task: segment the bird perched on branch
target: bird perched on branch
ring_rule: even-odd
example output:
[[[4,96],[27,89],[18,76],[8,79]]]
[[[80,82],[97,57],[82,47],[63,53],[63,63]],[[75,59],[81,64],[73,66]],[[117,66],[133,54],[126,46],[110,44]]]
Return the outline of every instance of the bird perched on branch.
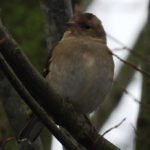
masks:
[[[106,35],[103,27],[100,20],[94,15],[90,13],[80,13],[69,20],[67,24],[68,27],[62,38],[54,48],[50,52],[47,65],[45,72],[45,78],[52,88],[65,100],[72,104],[76,112],[86,114],[84,113],[89,113],[95,110],[104,100],[108,94],[110,90],[112,84],[112,80],[114,72],[114,65],[112,56],[110,51],[106,45]],[[38,134],[40,130],[36,127],[34,130],[34,126],[35,122],[33,118],[33,121],[25,127],[23,131],[20,135],[20,139],[27,138],[32,142]],[[39,131],[33,131],[36,129]],[[30,134],[31,131],[34,134]]]

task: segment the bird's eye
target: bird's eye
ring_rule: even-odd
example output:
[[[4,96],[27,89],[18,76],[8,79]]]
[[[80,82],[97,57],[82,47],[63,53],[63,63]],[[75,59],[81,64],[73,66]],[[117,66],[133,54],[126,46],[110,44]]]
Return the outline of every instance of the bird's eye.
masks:
[[[80,23],[80,27],[83,29],[89,29],[90,27],[90,26],[86,24]]]

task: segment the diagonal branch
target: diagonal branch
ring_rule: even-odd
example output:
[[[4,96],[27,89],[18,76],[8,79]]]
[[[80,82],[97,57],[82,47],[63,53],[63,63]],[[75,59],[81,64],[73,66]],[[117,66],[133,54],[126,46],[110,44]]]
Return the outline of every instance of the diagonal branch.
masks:
[[[71,140],[71,138],[67,137],[67,135],[57,127],[54,123],[50,118],[48,115],[43,109],[33,98],[29,93],[24,87],[22,84],[11,69],[5,60],[0,53],[0,66],[7,77],[11,83],[15,88],[19,94],[29,106],[35,113],[36,115],[40,117],[41,120],[49,130],[49,131],[53,133],[58,140],[67,148],[71,150],[79,150],[79,148],[75,145],[74,144]]]

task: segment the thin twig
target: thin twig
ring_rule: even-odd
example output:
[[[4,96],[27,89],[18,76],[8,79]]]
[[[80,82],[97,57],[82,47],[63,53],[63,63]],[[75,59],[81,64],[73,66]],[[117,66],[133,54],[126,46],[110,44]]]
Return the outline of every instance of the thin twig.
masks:
[[[134,50],[128,47],[122,42],[120,41],[116,38],[109,34],[107,34],[109,38],[110,38],[118,44],[122,46],[122,48],[113,49],[116,50],[126,50],[135,56],[139,58],[145,62],[149,63],[150,65],[150,59],[149,59],[146,57],[134,51],[132,51]]]
[[[101,136],[104,137],[105,134],[106,136],[106,134],[114,129],[119,127],[126,119],[125,117],[120,123],[109,129],[104,132]]]
[[[117,51],[126,50],[135,56],[148,64],[150,64],[150,59],[149,59],[142,55],[132,50],[126,49],[126,47],[121,47],[123,48],[116,48],[111,50],[113,51]]]
[[[127,46],[122,42],[118,40],[118,39],[107,33],[107,36],[117,43],[118,44],[122,46],[123,47],[125,48],[123,49],[127,49],[131,50],[132,49]]]
[[[0,139],[0,150],[6,150],[6,144],[11,141],[16,139],[14,137],[10,137],[4,140],[2,139]]]
[[[122,89],[122,91],[132,98],[133,100],[145,108],[150,111],[150,105],[146,103],[143,102],[143,100],[139,100],[132,95],[128,90],[119,83],[119,81],[115,80],[114,79],[114,83],[116,83],[118,87]]]
[[[117,55],[113,53],[111,54],[116,57],[118,59],[132,68],[138,71],[144,75],[147,75],[145,76],[150,77],[150,73],[147,72],[139,68],[134,64],[131,62],[126,61],[121,58]]]

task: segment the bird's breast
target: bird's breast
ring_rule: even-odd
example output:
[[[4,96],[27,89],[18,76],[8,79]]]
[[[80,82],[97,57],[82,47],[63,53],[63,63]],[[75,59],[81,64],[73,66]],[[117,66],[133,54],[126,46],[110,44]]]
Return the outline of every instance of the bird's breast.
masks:
[[[50,73],[46,77],[46,79],[50,84],[62,98],[66,99],[71,102],[77,111],[85,113],[93,111],[105,98],[109,91],[111,86],[112,81],[109,78],[112,73],[113,76],[113,62],[112,57],[105,49],[105,45],[95,41],[79,39],[75,39],[75,40],[70,38],[62,41],[56,46],[53,52],[52,57],[52,61],[49,67]]]

